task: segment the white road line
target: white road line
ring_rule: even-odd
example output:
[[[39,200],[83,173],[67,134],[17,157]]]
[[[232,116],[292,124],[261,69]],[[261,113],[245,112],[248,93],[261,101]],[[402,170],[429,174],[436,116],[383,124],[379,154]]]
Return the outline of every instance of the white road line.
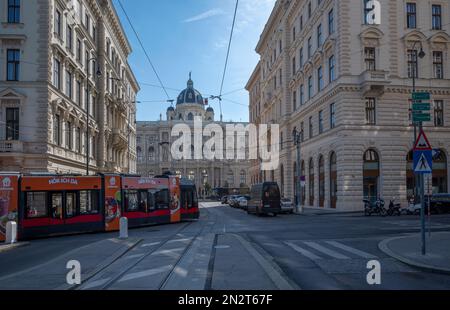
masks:
[[[297,245],[292,242],[284,242],[293,249],[301,254],[306,257],[312,260],[318,260],[322,259],[322,258],[305,249],[304,249]]]
[[[125,259],[128,259],[139,258],[145,255],[146,254],[133,254],[135,255],[130,255],[125,257]]]
[[[185,238],[183,239],[178,239],[170,240],[166,243],[170,243],[183,242],[190,241],[193,239],[191,238]]]
[[[118,282],[123,282],[145,277],[165,272],[169,271],[174,267],[171,265],[166,265],[168,266],[164,266],[156,268],[138,272],[128,274],[121,278]]]
[[[142,244],[141,247],[146,248],[144,247],[149,247],[157,245],[158,245],[162,242],[154,242],[152,243]]]
[[[305,242],[307,241],[303,242],[303,243],[314,249],[327,255],[333,257],[337,259],[350,259],[350,257],[343,255],[337,252],[322,246],[319,244],[315,242]]]
[[[327,241],[325,242],[333,246],[341,249],[345,251],[349,252],[353,254],[364,258],[371,259],[377,258],[378,257],[371,254],[357,249],[346,245],[339,242],[333,241]]]
[[[107,278],[103,279],[97,280],[90,282],[89,282],[80,289],[85,290],[101,286],[109,281],[112,278]]]

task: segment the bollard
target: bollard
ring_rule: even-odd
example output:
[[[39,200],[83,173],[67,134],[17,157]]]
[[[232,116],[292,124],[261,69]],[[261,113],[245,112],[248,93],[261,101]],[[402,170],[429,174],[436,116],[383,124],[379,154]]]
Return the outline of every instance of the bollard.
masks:
[[[120,234],[119,238],[122,239],[127,239],[128,237],[128,219],[125,217],[121,217],[120,220]]]
[[[17,223],[13,221],[9,221],[6,225],[6,238],[5,242],[8,244],[13,244],[17,242]]]

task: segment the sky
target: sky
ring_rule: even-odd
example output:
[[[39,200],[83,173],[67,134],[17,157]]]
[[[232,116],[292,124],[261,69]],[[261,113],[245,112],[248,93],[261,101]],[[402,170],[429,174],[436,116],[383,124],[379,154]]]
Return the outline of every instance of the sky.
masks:
[[[195,88],[205,97],[219,95],[236,0],[121,0],[171,99],[176,99],[180,91],[185,88],[191,70]],[[248,93],[244,88],[259,59],[259,55],[254,50],[276,0],[239,0],[238,10],[228,66],[223,89],[222,111],[224,121],[248,121]],[[158,120],[161,113],[164,120],[166,109],[170,104],[166,102],[167,98],[162,88],[153,86],[159,83],[119,5],[117,0],[113,0],[133,50],[129,63],[141,87],[137,100],[142,102],[137,104],[137,121]],[[209,99],[209,104],[214,108],[217,121],[220,116],[219,101]]]

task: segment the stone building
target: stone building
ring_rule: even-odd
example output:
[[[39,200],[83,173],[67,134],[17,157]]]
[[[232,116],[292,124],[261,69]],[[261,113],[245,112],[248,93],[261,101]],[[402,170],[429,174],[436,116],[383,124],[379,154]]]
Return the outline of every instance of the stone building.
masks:
[[[194,181],[200,194],[211,193],[209,189],[224,187],[237,189],[248,186],[248,174],[249,160],[228,160],[186,159],[177,160],[172,158],[171,151],[171,146],[176,137],[171,136],[173,127],[178,124],[187,124],[193,133],[194,120],[195,116],[201,118],[204,127],[212,123],[220,125],[224,132],[227,125],[233,125],[237,123],[215,122],[215,114],[213,108],[209,107],[205,109],[205,101],[200,92],[194,88],[194,83],[190,76],[186,88],[177,96],[176,107],[169,107],[166,112],[166,120],[152,121],[137,122],[137,170],[140,175],[152,176],[161,174],[168,171],[190,179]],[[195,146],[191,145],[192,153]],[[224,134],[224,146],[226,138]],[[245,127],[247,124],[242,123]]]
[[[256,49],[260,60],[246,87],[250,95],[250,121],[256,123],[279,122],[281,133],[281,164],[276,172],[261,172],[257,161],[252,163],[250,180],[254,183],[273,178],[281,185],[285,196],[295,198],[296,182],[305,178],[300,197],[302,205],[319,208],[336,208],[340,210],[361,210],[363,197],[374,198],[380,196],[388,200],[395,197],[404,205],[414,192],[414,177],[411,152],[414,138],[414,127],[411,117],[411,102],[414,76],[416,91],[431,93],[431,120],[423,125],[434,150],[433,177],[426,180],[426,189],[435,193],[449,192],[450,112],[450,5],[449,1],[380,0],[380,23],[371,21],[372,7],[366,8],[368,0],[315,1],[309,0],[278,0],[264,29]],[[297,158],[292,136],[294,128],[300,133],[301,141],[300,176],[296,176]]]
[[[48,0],[20,1],[0,0],[0,170],[28,172],[86,173],[89,164],[89,173],[104,172],[136,172],[135,138],[136,134],[135,121],[136,108],[135,101],[139,86],[127,61],[131,48],[111,0]]]

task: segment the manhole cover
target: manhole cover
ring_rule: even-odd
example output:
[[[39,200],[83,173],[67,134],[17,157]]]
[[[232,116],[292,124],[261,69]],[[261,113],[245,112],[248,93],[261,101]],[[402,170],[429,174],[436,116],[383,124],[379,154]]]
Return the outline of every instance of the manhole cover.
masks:
[[[226,249],[231,247],[227,245],[218,245],[214,247],[216,248],[214,249]]]

